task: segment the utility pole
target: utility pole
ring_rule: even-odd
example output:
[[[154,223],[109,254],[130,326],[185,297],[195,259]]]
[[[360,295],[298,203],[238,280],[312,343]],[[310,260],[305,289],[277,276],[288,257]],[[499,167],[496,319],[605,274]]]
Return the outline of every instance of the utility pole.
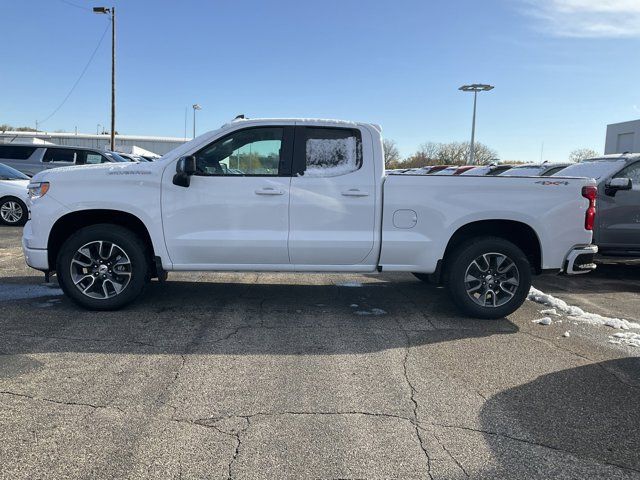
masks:
[[[108,8],[106,7],[94,7],[92,12],[102,14],[109,14],[112,26],[112,48],[111,55],[112,59],[111,80],[111,121],[110,144],[110,149],[115,151],[115,109],[116,87],[115,83],[116,79],[115,75],[116,61],[116,24],[115,7]]]
[[[197,110],[201,110],[203,108],[198,104],[194,104],[192,105],[193,111],[193,138],[195,138],[196,134],[196,112]]]
[[[476,116],[477,92],[493,90],[494,86],[485,84],[472,84],[470,85],[464,85],[458,89],[461,91],[468,92],[473,92],[474,94],[472,126],[470,152],[468,164],[473,165],[475,164],[475,132]]]

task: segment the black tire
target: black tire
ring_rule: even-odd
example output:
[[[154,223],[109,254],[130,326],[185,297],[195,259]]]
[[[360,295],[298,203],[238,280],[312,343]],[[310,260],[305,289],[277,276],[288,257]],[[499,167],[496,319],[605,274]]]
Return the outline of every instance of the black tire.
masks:
[[[472,239],[460,245],[450,254],[445,266],[446,285],[453,302],[463,312],[473,317],[484,319],[495,319],[502,318],[514,312],[524,303],[531,286],[531,265],[522,250],[512,243],[499,237],[482,237]],[[502,255],[506,257],[497,267]],[[489,265],[485,272],[478,267],[484,267]],[[513,263],[513,267],[508,263],[504,264],[508,259]],[[497,306],[485,306],[494,302]],[[468,292],[479,287],[478,291]],[[518,284],[514,284],[516,275]],[[479,276],[479,281],[474,280]]]
[[[0,223],[11,226],[23,226],[27,222],[28,218],[28,210],[26,204],[21,200],[15,197],[4,197],[0,202],[0,212],[2,212],[3,207],[7,207],[10,205],[17,205],[21,211],[21,215],[18,219],[14,221],[3,217],[0,213]]]
[[[111,224],[95,224],[81,229],[66,240],[59,251],[56,264],[56,271],[59,283],[66,295],[79,305],[90,310],[116,310],[130,303],[140,295],[149,279],[149,263],[145,246],[141,239],[131,231],[123,227]],[[91,257],[87,255],[78,255],[81,250],[94,252],[99,242],[103,242],[106,249],[110,244],[116,246],[115,261],[111,261],[111,253],[103,263],[111,265],[111,270],[106,271],[104,275],[96,274],[97,269],[93,267],[80,268],[77,259],[86,261]],[[81,289],[92,280],[91,276],[97,277],[91,284],[102,281],[86,293]],[[78,287],[73,279],[82,276],[88,277],[87,282],[80,282]],[[105,295],[114,294],[110,297],[94,298],[88,295],[99,295],[100,288]],[[124,269],[131,275],[117,273],[119,268]],[[118,293],[115,284],[121,285],[122,290]],[[102,259],[102,251],[93,257]],[[123,257],[119,253],[123,253],[128,262],[124,263]],[[101,259],[99,268],[103,267]],[[76,260],[72,265],[75,256]]]

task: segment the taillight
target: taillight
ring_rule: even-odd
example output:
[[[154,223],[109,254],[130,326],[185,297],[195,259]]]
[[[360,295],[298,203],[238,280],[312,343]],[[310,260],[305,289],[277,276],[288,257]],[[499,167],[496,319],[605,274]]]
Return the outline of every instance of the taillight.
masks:
[[[582,189],[582,196],[589,200],[589,205],[586,212],[585,217],[585,230],[593,230],[594,223],[595,219],[596,210],[597,186],[584,186]]]

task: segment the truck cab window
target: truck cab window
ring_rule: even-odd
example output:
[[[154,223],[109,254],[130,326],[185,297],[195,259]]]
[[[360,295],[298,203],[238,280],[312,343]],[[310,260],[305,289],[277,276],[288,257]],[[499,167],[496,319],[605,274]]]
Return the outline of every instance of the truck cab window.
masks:
[[[267,127],[265,128],[253,128],[237,131],[212,143],[196,154],[197,175],[208,176],[278,176],[282,149],[283,127]]]
[[[331,177],[343,175],[356,171],[362,166],[362,151],[361,140],[359,131],[352,129],[326,128],[305,128],[306,140],[305,145],[306,165],[304,176],[311,177]]]

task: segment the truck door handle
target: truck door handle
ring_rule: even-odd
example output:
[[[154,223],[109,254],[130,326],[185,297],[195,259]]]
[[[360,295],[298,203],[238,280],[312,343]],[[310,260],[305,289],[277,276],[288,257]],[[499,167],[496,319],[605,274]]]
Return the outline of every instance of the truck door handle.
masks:
[[[255,194],[260,195],[282,195],[286,192],[280,189],[276,189],[272,187],[264,187],[259,189],[255,190]]]
[[[356,188],[352,188],[341,192],[343,196],[361,197],[364,197],[369,195],[369,193]]]

